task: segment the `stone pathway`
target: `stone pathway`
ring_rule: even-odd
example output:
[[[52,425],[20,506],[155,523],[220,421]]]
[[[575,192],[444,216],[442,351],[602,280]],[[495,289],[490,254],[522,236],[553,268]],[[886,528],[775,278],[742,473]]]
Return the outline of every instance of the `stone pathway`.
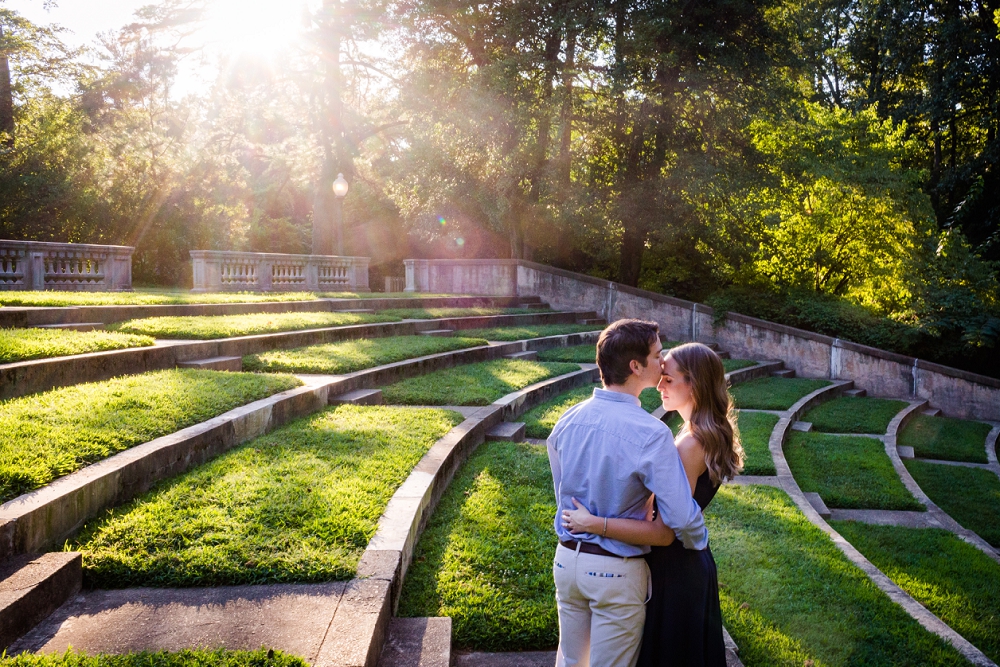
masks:
[[[939,460],[934,459],[914,458],[914,460],[920,461],[933,464],[963,467],[984,469],[988,470],[992,470],[993,466],[987,462],[986,464],[980,463],[955,461]]]
[[[781,488],[779,477],[775,476],[764,476],[740,475],[725,483],[736,485],[766,485]]]
[[[914,511],[878,510],[866,510],[832,509],[830,513],[830,520],[837,521],[855,521],[868,524],[900,526],[914,528],[945,528],[930,513]]]

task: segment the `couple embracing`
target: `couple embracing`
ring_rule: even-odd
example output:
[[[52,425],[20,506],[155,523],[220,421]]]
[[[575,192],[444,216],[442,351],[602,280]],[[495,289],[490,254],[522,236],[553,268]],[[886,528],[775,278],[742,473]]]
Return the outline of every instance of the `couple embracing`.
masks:
[[[593,397],[569,409],[558,422],[547,442],[558,507],[555,526],[559,541],[553,565],[560,631],[557,667],[726,666],[716,569],[702,512],[724,480],[739,474],[743,459],[721,361],[709,347],[695,343],[675,347],[663,358],[657,323],[619,319],[602,332],[596,348],[603,389],[595,389]],[[685,421],[676,441],[666,425],[640,408],[639,393],[649,387],[658,387],[666,410],[676,410]]]

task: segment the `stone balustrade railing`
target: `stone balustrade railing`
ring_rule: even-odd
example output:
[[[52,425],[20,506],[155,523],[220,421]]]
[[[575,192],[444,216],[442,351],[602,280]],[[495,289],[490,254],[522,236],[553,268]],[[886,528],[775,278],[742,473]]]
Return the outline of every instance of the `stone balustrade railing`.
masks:
[[[237,291],[317,291],[324,292],[355,291],[370,292],[368,281],[369,257],[352,257],[223,251],[196,250],[190,252],[193,268],[193,293]]]
[[[131,259],[134,248],[125,246],[0,240],[0,290],[126,291],[132,290]]]

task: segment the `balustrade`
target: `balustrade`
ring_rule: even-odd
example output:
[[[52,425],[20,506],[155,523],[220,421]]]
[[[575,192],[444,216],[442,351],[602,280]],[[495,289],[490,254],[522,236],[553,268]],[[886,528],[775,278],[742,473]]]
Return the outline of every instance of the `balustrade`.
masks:
[[[118,291],[128,291],[132,290],[131,265],[132,247],[104,245],[0,240],[0,290]]]
[[[327,292],[346,291],[369,291],[368,278],[369,258],[331,256],[196,250],[191,253],[195,293],[226,291],[323,291]]]

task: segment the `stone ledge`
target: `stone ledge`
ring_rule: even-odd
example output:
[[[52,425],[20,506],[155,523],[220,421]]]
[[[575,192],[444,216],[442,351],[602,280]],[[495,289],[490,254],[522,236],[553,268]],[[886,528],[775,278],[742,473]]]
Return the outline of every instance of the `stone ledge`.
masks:
[[[451,667],[451,651],[452,621],[451,617],[401,618],[391,618],[387,639],[378,662],[378,667]]]
[[[761,362],[754,366],[736,370],[726,374],[727,379],[731,385],[756,379],[770,376],[773,371],[782,369],[785,363],[781,361],[768,361],[766,362]]]
[[[17,557],[6,563],[0,576],[0,648],[6,648],[49,615],[80,590],[82,583],[82,555],[76,552],[59,552]]]

